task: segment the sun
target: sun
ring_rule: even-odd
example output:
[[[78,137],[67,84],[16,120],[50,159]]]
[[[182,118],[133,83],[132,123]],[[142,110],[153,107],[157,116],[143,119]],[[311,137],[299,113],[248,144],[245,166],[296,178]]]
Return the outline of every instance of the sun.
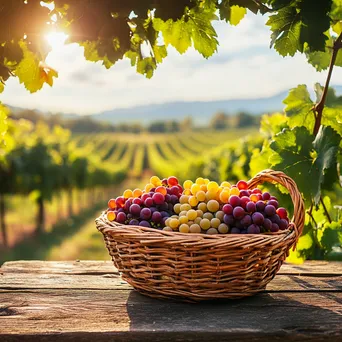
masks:
[[[56,50],[61,48],[64,44],[66,40],[68,37],[68,35],[62,32],[51,32],[47,34],[46,33],[45,37],[50,46],[51,46],[52,50]]]

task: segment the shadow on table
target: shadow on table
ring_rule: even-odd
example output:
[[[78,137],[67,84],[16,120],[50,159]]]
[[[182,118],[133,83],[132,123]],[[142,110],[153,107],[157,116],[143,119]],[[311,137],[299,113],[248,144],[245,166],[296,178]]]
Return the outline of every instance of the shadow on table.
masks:
[[[228,337],[232,341],[243,338],[255,341],[268,340],[297,340],[293,337],[301,338],[319,336],[336,336],[331,341],[342,341],[342,320],[341,295],[332,293],[300,292],[264,293],[238,300],[225,300],[211,301],[193,304],[154,299],[144,296],[132,290],[127,301],[127,312],[130,319],[130,331],[160,334],[160,341],[193,340],[218,341]]]

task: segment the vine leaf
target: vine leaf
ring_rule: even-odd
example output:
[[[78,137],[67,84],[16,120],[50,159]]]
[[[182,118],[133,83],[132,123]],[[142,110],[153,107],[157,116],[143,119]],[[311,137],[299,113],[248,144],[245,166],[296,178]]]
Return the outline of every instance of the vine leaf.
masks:
[[[334,247],[339,245],[341,248],[342,244],[342,227],[341,222],[338,222],[334,221],[330,223],[327,223],[324,225],[323,232],[321,236],[319,241],[320,243],[327,253],[331,252],[333,248]]]
[[[297,126],[304,126],[310,131],[313,129],[315,121],[314,120],[314,116],[312,110],[314,104],[310,97],[308,90],[306,85],[298,85],[297,87],[290,90],[288,96],[284,99],[283,103],[286,104],[285,112],[289,118],[288,123],[289,127],[293,128]]]
[[[220,3],[218,7],[219,7],[220,19],[230,23],[231,24],[235,26],[239,24],[239,22],[243,19],[247,12],[247,11],[245,7],[241,7],[237,5],[232,5],[230,0],[225,0]]]

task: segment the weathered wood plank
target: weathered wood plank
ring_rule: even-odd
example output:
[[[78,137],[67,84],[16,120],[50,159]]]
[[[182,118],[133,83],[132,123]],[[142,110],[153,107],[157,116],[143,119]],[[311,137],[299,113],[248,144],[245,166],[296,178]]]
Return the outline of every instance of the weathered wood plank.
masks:
[[[0,341],[33,340],[45,336],[46,340],[57,338],[66,341],[75,340],[79,341],[86,340],[101,341],[110,338],[120,341],[154,340],[163,341],[182,341],[189,340],[213,341],[219,339],[235,341],[265,341],[271,339],[277,341],[322,341],[328,337],[333,341],[341,341],[342,331],[342,293],[319,293],[305,295],[298,293],[283,293],[263,294],[242,300],[212,302],[199,304],[187,304],[156,300],[140,295],[134,291],[71,290],[42,290],[8,291],[0,290]]]
[[[61,274],[49,273],[45,274],[4,272],[0,277],[0,289],[35,289],[39,288],[44,289],[116,289],[132,289],[126,282],[122,280],[118,274],[101,274],[97,275],[91,274]],[[342,276],[328,277],[330,278],[304,276],[288,275],[276,275],[276,277],[271,281],[267,287],[267,292],[280,291],[284,291],[288,292],[293,291],[311,292],[318,291],[342,291]]]
[[[100,274],[117,273],[117,269],[113,265],[112,261],[68,261],[64,262],[44,261],[10,261],[12,262],[7,262],[1,267],[0,272],[27,273],[44,273],[67,274]],[[342,275],[342,262],[312,261],[306,261],[303,265],[298,265],[284,264],[279,271],[278,274],[309,275]]]

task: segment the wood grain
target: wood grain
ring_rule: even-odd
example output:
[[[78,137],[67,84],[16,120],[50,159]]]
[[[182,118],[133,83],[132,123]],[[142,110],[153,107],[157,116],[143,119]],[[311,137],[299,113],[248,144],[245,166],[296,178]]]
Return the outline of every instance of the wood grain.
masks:
[[[271,282],[264,293],[241,300],[230,300],[189,304],[158,300],[140,295],[122,280],[111,262],[80,261],[74,262],[20,261],[5,263],[0,270],[0,342],[25,341],[109,341],[202,341],[295,341],[342,341],[342,263],[308,262],[301,266],[284,265],[276,277]]]

